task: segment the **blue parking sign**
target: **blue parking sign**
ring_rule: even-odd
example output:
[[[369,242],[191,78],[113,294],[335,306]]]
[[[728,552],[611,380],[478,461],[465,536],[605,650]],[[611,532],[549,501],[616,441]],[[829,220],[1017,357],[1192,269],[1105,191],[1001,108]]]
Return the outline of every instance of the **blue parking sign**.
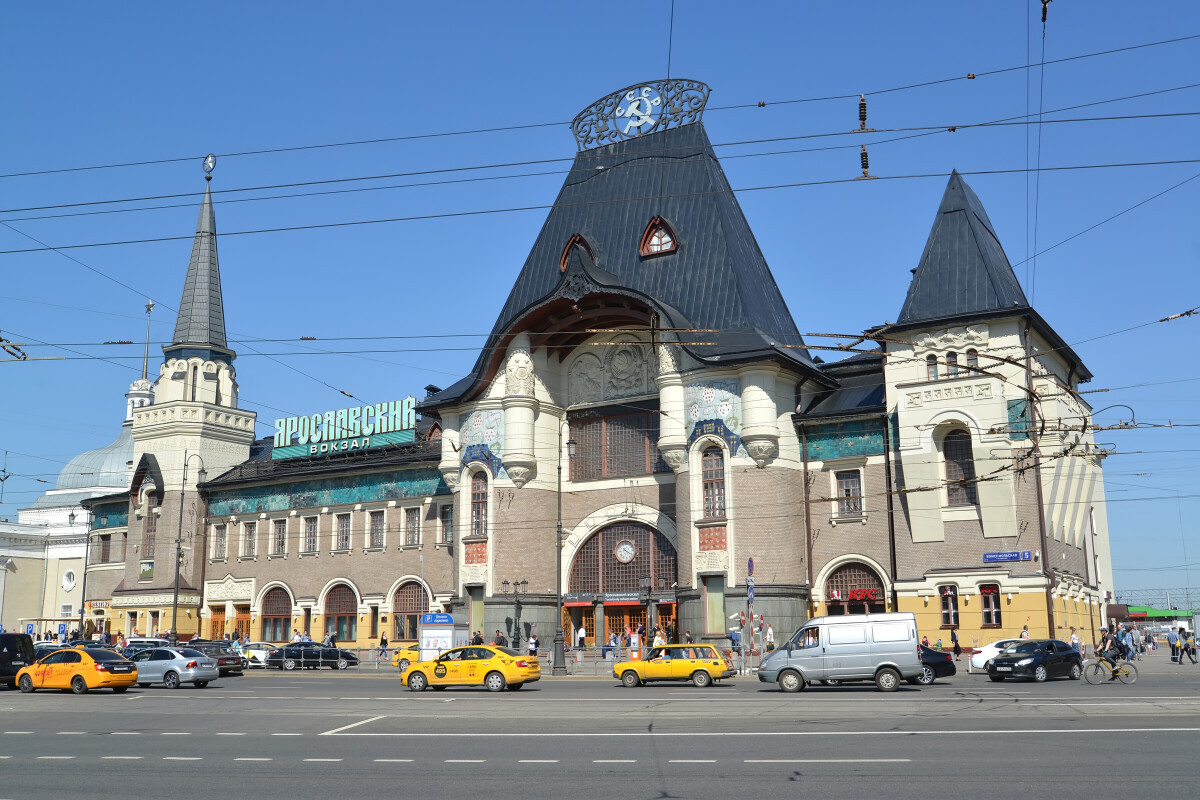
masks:
[[[59,623],[58,628],[58,634],[61,636],[65,636],[67,627],[65,623]]]
[[[25,631],[27,635],[34,635],[34,625],[31,623],[27,623]]]

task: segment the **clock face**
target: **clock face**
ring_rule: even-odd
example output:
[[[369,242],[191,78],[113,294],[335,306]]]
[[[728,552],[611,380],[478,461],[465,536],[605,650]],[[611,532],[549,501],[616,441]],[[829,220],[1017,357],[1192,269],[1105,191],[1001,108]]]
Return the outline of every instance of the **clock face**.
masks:
[[[614,555],[621,563],[628,563],[632,561],[636,554],[636,549],[632,541],[626,540],[622,540],[616,546],[614,550]]]

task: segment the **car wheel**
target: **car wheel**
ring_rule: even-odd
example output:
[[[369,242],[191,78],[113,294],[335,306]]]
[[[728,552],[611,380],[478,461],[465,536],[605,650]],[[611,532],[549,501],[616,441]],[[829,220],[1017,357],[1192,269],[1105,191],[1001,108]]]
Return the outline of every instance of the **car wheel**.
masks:
[[[1044,665],[1039,665],[1035,668],[1033,680],[1040,683],[1046,681],[1048,677],[1048,671]]]
[[[295,659],[285,659],[282,663],[282,669],[287,671],[291,671],[296,669],[297,665]]]
[[[209,681],[205,680],[203,681],[195,681],[194,686],[199,689],[207,688]]]
[[[916,677],[916,681],[922,685],[930,685],[935,681],[936,676],[932,668],[926,665],[923,665],[921,674]]]
[[[34,690],[33,682],[31,676],[27,674],[21,676],[18,682],[18,687],[22,693],[32,693]]]
[[[166,688],[174,690],[179,688],[181,682],[178,674],[174,672],[167,672],[164,678],[164,685]]]
[[[791,670],[783,671],[778,677],[777,680],[780,687],[783,692],[790,693],[798,692],[804,688],[804,682],[799,673]]]
[[[491,672],[485,677],[484,684],[489,691],[494,692],[498,692],[504,689],[506,684],[504,676],[498,672]]]
[[[78,695],[87,693],[89,689],[85,680],[82,675],[76,675],[71,682],[71,689],[73,693]]]
[[[348,668],[348,663],[347,659],[341,657],[336,663],[334,667],[337,670],[344,670]]]
[[[517,691],[523,688],[524,683],[517,683],[515,684],[509,684],[506,688],[510,691]]]
[[[626,670],[622,675],[621,681],[625,687],[632,688],[639,686],[641,681],[635,670]]]
[[[704,688],[710,685],[712,681],[711,677],[705,670],[698,670],[692,674],[691,679],[694,685],[700,688]]]
[[[418,692],[424,691],[424,689],[429,685],[426,677],[422,672],[415,672],[408,678],[408,685],[411,691]]]
[[[900,680],[900,674],[891,668],[883,668],[876,673],[875,680],[876,686],[880,691],[887,692],[895,691],[899,688]]]
[[[398,669],[402,672],[409,668],[411,662],[407,659],[400,659],[398,662]]]
[[[1001,682],[1005,680],[1005,676],[999,675],[989,675],[989,679],[994,682]]]
[[[1082,673],[1082,669],[1079,663],[1077,662],[1072,665],[1070,673],[1070,678],[1073,680],[1080,680]]]
[[[113,688],[113,692],[119,694],[124,693],[128,690],[129,686],[118,686]]]

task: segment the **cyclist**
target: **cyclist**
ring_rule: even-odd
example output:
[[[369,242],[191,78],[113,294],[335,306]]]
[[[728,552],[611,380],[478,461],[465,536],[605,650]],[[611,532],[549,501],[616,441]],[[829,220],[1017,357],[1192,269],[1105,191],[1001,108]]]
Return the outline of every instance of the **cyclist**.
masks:
[[[1120,647],[1116,639],[1109,631],[1107,627],[1101,627],[1101,637],[1100,642],[1096,649],[1097,653],[1097,657],[1109,664],[1110,670],[1114,670],[1118,667],[1118,663],[1120,656]],[[1112,681],[1118,678],[1117,674],[1114,671],[1109,680]]]

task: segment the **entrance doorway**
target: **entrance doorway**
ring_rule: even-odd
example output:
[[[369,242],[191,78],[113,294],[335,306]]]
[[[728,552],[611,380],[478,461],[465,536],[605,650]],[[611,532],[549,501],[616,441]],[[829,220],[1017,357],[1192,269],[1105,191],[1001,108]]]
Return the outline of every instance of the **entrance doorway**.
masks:
[[[851,563],[838,568],[829,578],[826,585],[827,614],[832,616],[850,614],[883,613],[886,609],[886,596],[882,581],[874,571],[863,564]]]
[[[249,638],[251,621],[250,614],[250,606],[236,606],[235,629],[235,633],[240,637]]]
[[[618,606],[606,605],[604,617],[605,621],[605,644],[609,635],[615,632],[623,645],[627,627],[630,631],[636,632],[639,625],[645,625],[647,620],[646,607],[631,605],[625,606]]]
[[[213,640],[218,640],[222,639],[225,632],[225,609],[224,606],[212,609],[210,623],[210,634],[209,638]]]

